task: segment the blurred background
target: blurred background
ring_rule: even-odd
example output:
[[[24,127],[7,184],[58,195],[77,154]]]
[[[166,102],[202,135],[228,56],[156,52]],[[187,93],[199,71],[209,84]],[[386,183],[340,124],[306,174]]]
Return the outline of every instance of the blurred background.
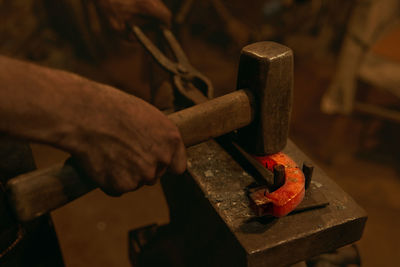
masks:
[[[400,141],[400,5],[397,0],[229,0],[165,0],[173,15],[173,30],[193,65],[213,81],[216,96],[235,90],[237,66],[241,48],[253,41],[270,40],[282,43],[293,49],[295,57],[294,103],[291,122],[291,139],[367,211],[369,217],[363,238],[357,243],[364,266],[399,266],[400,244]],[[98,81],[110,84],[144,99],[164,110],[171,109],[169,75],[156,64],[136,40],[123,41],[103,27],[94,1],[66,0],[0,0],[0,54],[35,62],[47,66],[71,71]],[[168,222],[168,210],[160,185],[156,184],[125,195],[120,198],[110,198],[97,190],[56,211],[52,214],[66,266],[130,266],[128,255],[128,231],[152,223],[164,224]],[[38,168],[63,161],[67,156],[64,152],[38,144],[31,144]],[[156,29],[149,27],[147,32],[160,47],[166,49]]]

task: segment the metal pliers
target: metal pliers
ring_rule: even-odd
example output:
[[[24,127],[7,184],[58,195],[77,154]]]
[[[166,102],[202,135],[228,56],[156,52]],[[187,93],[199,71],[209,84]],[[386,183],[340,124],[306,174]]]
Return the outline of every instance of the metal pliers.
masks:
[[[186,55],[171,31],[166,28],[162,27],[162,33],[165,39],[168,43],[177,61],[178,62],[174,62],[165,56],[152,42],[143,32],[138,26],[134,25],[129,27],[138,40],[151,55],[161,67],[173,74],[173,81],[175,86],[179,93],[196,104],[207,101],[208,99],[213,98],[214,90],[210,80],[191,65]]]

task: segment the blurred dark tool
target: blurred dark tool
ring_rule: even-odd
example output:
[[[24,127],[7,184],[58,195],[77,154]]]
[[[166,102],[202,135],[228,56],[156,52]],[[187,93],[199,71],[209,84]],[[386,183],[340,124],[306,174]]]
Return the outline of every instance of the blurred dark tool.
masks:
[[[328,253],[317,256],[307,260],[307,267],[335,267],[354,266],[352,267],[362,266],[361,262],[361,258],[357,246],[354,244],[347,246]]]
[[[201,103],[213,98],[214,90],[210,80],[191,65],[187,57],[182,48],[170,30],[163,28],[161,30],[164,37],[171,49],[177,61],[175,62],[165,56],[152,42],[143,32],[138,26],[132,26],[132,31],[139,41],[161,67],[173,74],[173,81],[178,92],[195,104]],[[197,88],[198,90],[193,90]]]

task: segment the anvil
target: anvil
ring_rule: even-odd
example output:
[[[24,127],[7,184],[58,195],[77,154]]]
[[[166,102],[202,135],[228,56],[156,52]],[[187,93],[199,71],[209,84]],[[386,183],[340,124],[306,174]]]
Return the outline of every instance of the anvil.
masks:
[[[364,210],[320,169],[315,166],[313,178],[309,190],[316,190],[325,197],[330,204],[322,208],[296,213],[277,219],[271,218],[261,219],[256,217],[250,208],[246,190],[249,185],[255,182],[254,178],[226,151],[215,141],[208,141],[188,149],[188,171],[185,175],[164,177],[162,183],[170,209],[171,227],[176,235],[181,236],[182,243],[181,252],[184,256],[186,266],[249,266],[253,267],[270,266],[286,266],[338,248],[356,241],[361,238],[367,217]],[[309,160],[290,140],[283,151],[299,164]]]

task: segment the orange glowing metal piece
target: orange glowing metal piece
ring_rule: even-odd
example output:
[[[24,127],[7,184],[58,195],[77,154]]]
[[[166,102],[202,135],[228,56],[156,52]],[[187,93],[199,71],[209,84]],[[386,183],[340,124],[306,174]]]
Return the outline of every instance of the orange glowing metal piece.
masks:
[[[250,194],[250,198],[254,209],[259,216],[269,214],[277,217],[281,217],[286,215],[295,209],[300,204],[304,197],[305,191],[305,178],[303,173],[294,161],[290,157],[280,151],[279,153],[261,157],[255,157],[261,164],[271,171],[273,171],[275,165],[279,164],[285,166],[285,181],[283,186],[270,193],[265,189],[258,190]]]

